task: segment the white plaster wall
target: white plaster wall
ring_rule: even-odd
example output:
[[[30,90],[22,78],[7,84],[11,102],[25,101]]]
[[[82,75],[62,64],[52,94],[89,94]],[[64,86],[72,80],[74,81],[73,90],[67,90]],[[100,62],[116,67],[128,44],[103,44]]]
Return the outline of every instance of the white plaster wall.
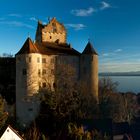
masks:
[[[38,77],[38,69],[42,69],[42,67],[41,58],[42,58],[40,54],[29,54],[27,55],[20,55],[16,56],[16,115],[17,119],[22,123],[20,124],[27,124],[37,116],[39,109],[39,102],[34,102],[30,99],[29,101],[29,98],[35,96],[38,92],[39,87],[39,83],[40,77]],[[23,69],[27,69],[27,74],[25,75],[23,75]],[[40,58],[40,63],[37,62],[37,59]],[[30,59],[31,61],[31,62],[29,61]]]
[[[32,121],[33,121],[38,114],[40,101],[36,98],[39,88],[39,86],[43,86],[43,82],[44,83],[52,89],[50,90],[54,90],[53,84],[55,83],[56,79],[56,72],[61,70],[64,67],[61,67],[62,65],[67,68],[64,70],[68,71],[70,67],[66,67],[69,65],[76,71],[74,71],[75,76],[71,77],[69,77],[74,85],[74,80],[77,81],[79,77],[79,56],[59,55],[47,55],[33,54],[29,54],[27,55],[20,55],[16,56],[16,114],[18,119],[23,125],[27,125]],[[23,75],[22,71],[25,67],[27,70],[27,75]],[[36,62],[38,58],[40,58],[40,62]],[[45,63],[43,63],[42,59],[46,59]],[[47,70],[45,74],[43,74],[43,70]],[[40,71],[40,76],[38,73],[39,69]]]
[[[1,140],[24,140],[18,136],[14,131],[13,133],[13,130],[8,127],[5,131],[0,139]]]

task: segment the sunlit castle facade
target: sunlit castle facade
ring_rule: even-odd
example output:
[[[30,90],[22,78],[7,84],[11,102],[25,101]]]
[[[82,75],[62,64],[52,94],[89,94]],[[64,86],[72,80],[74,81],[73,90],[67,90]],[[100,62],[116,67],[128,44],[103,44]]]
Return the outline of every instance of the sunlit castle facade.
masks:
[[[56,75],[57,71],[61,71],[62,66],[67,67],[66,70],[71,67],[66,66],[71,66],[75,70],[74,74],[74,78],[72,77],[72,83],[84,83],[87,94],[92,94],[95,99],[98,100],[98,56],[96,52],[90,42],[88,42],[83,52],[81,53],[72,48],[70,44],[67,43],[67,33],[65,28],[63,24],[59,23],[54,17],[47,25],[43,25],[40,21],[37,27],[35,41],[33,42],[29,37],[27,39],[22,47],[16,55],[16,113],[18,120],[22,123],[27,124],[35,119],[38,113],[39,109],[39,101],[35,99],[30,102],[30,97],[34,97],[38,92],[40,88],[45,88],[49,85],[53,91],[56,85],[57,76]]]

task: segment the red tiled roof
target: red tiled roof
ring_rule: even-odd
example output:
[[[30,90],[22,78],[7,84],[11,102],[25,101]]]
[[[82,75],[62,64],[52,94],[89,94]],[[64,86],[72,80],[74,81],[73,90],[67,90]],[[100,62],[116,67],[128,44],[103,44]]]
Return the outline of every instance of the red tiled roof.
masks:
[[[16,55],[23,54],[35,53],[39,53],[39,51],[37,47],[36,48],[36,44],[35,46],[30,38],[27,38],[27,39],[22,47]]]
[[[56,55],[60,54],[69,55],[80,55],[80,53],[74,49],[70,47],[70,45],[65,43],[61,44],[57,43],[43,42],[45,43],[35,43],[35,45],[29,37],[25,42],[23,46],[20,50],[16,55],[25,54],[33,53],[37,53],[49,55]]]

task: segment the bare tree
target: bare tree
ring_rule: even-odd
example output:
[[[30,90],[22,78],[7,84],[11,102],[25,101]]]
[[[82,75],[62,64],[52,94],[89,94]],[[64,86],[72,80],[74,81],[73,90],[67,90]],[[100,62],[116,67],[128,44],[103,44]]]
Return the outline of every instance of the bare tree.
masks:
[[[135,96],[132,94],[128,93],[124,93],[122,94],[117,92],[117,87],[118,83],[114,82],[109,78],[104,78],[100,80],[99,89],[99,108],[101,117],[108,117],[113,119],[113,121],[120,122],[128,121],[129,122],[131,121],[134,115],[134,108],[136,104]]]

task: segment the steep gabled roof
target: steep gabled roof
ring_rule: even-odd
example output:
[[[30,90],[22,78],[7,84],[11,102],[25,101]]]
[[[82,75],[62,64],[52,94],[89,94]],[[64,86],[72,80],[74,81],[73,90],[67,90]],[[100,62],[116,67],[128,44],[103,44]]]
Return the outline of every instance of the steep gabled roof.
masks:
[[[25,140],[17,133],[18,132],[9,125],[4,132],[1,137],[0,140],[7,140],[13,138],[11,139],[20,140]]]
[[[36,53],[48,55],[57,55],[61,54],[64,55],[80,55],[80,53],[74,49],[70,47],[70,45],[66,43],[54,43],[48,42],[40,43],[38,44],[37,42],[35,43],[34,44],[30,38],[27,38],[27,39],[22,47],[16,55],[25,54]]]
[[[35,53],[39,53],[39,51],[37,47],[33,44],[32,40],[28,37],[24,44],[17,54],[15,55],[24,54]]]
[[[99,55],[97,53],[90,42],[91,41],[89,41],[86,46],[83,52],[81,53],[84,54],[92,54]]]
[[[41,44],[35,43],[35,44],[38,49],[39,49],[40,53],[40,54],[53,55],[62,55],[60,54],[65,55],[80,55],[80,53],[74,49],[70,47],[70,45],[66,43],[60,43],[62,44],[58,43],[45,42],[43,43],[39,43]]]

